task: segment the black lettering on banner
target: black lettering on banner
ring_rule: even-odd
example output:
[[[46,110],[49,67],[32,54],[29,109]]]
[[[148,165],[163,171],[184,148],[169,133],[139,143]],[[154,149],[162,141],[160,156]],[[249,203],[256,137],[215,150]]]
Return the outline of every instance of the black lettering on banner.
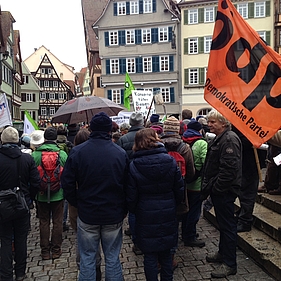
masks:
[[[251,47],[247,40],[243,38],[239,38],[239,40],[238,40],[232,44],[227,53],[226,58],[226,64],[229,70],[233,72],[239,72],[239,73],[238,77],[244,81],[248,84],[254,77],[258,68],[259,68],[261,58],[267,53],[260,43],[256,44],[253,49]],[[250,56],[250,60],[248,64],[244,67],[240,69],[237,65],[237,62],[242,55],[244,53],[246,49],[249,51]]]
[[[212,40],[211,50],[217,50],[221,49],[227,45],[231,38],[233,34],[233,27],[232,23],[228,17],[224,14],[218,11],[217,14],[216,21],[221,20],[223,23],[223,27],[221,31],[217,37]]]
[[[275,97],[271,97],[270,93],[271,89],[278,79],[281,78],[281,71],[278,65],[277,65],[273,62],[271,62],[268,66],[265,74],[261,82],[260,83],[252,93],[244,100],[242,104],[250,111],[252,111],[261,101],[266,96],[266,100],[269,105],[275,108],[281,108],[281,94]]]

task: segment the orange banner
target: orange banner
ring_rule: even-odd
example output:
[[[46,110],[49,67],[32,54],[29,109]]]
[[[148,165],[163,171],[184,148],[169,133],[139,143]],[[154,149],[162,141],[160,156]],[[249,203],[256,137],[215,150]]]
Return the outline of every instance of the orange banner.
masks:
[[[255,147],[258,147],[274,135],[281,126],[281,70],[280,55],[277,53],[260,38],[258,34],[240,15],[230,0],[219,0],[217,16],[215,24],[208,66],[207,77],[204,88],[204,99],[222,114],[250,140]]]

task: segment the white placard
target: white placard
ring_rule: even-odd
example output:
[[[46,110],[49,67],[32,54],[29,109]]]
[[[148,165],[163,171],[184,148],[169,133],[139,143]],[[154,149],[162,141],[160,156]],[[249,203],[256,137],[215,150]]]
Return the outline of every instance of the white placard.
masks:
[[[275,163],[277,166],[281,165],[281,153],[275,157],[273,157],[273,159]]]
[[[154,113],[156,113],[154,103],[152,103],[153,96],[153,92],[152,91],[144,90],[134,90],[133,92],[132,90],[132,95],[134,104],[134,108],[135,112],[139,112],[142,113],[143,116],[147,116],[149,112],[149,116]]]

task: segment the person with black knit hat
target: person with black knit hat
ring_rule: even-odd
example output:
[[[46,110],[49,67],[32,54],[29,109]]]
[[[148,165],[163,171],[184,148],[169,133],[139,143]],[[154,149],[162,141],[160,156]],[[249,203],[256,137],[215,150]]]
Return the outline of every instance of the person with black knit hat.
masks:
[[[79,280],[96,280],[96,257],[99,245],[101,243],[105,259],[105,275],[107,280],[122,280],[122,269],[119,257],[122,244],[122,230],[123,220],[127,213],[125,198],[125,185],[127,181],[129,160],[125,151],[111,140],[112,120],[107,114],[101,112],[92,117],[90,124],[91,133],[89,139],[81,144],[73,148],[66,163],[61,180],[63,190],[66,198],[70,204],[78,209],[77,228],[78,242],[78,246],[80,254],[80,267]]]

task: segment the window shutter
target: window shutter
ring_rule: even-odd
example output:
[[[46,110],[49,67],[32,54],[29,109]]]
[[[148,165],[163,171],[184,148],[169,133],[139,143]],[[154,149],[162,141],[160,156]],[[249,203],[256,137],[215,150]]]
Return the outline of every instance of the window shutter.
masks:
[[[126,14],[129,15],[130,15],[130,2],[126,2]]]
[[[189,72],[188,69],[184,69],[184,85],[188,85],[189,83],[189,78],[188,80],[189,76],[188,77]]]
[[[124,89],[121,89],[121,104],[125,103],[124,102]]]
[[[214,17],[216,21],[216,17],[218,8],[216,5],[214,8]]]
[[[105,46],[109,46],[109,32],[105,32],[104,34],[105,40]]]
[[[248,5],[248,18],[253,18],[254,16],[254,3],[253,2],[249,2]]]
[[[157,43],[158,41],[158,28],[151,28],[152,39],[152,43]]]
[[[198,11],[198,23],[204,23],[204,8],[199,8]]]
[[[199,84],[201,85],[205,83],[205,68],[199,68]]]
[[[153,0],[153,4],[152,2],[153,8],[152,6],[153,10],[153,13],[156,13],[156,0]]]
[[[174,91],[174,87],[170,87],[170,101],[171,103],[175,103],[175,96]]]
[[[270,11],[271,13],[270,8],[270,1],[266,1],[266,17],[269,17],[270,15]]]
[[[114,16],[117,16],[117,3],[114,3]]]
[[[125,45],[125,30],[119,30],[118,32],[118,36],[119,38],[118,37],[119,45]]]
[[[270,31],[266,31],[266,41],[269,46],[270,44]]]
[[[202,53],[204,53],[204,37],[199,37],[198,40],[198,50],[199,54]]]
[[[153,56],[152,59],[152,72],[159,72],[159,56]]]
[[[139,13],[142,14],[143,14],[143,0],[139,0]]]
[[[106,97],[110,100],[112,100],[112,90],[107,90],[107,96],[109,97]]]
[[[119,61],[119,73],[121,74],[125,74],[126,72],[126,59],[124,58],[120,58]]]
[[[173,72],[174,70],[174,57],[175,56],[171,55],[169,57],[169,71]]]
[[[26,101],[26,93],[22,93],[21,96],[21,101],[24,102]]]
[[[188,38],[184,38],[184,54],[187,55],[188,53]]]
[[[188,25],[188,10],[186,10],[188,9],[184,10],[184,25]]]
[[[36,100],[36,97],[34,93],[32,95],[33,102],[37,101]]]
[[[55,93],[55,98],[57,101],[58,97],[58,93]]]
[[[110,60],[106,60],[106,74],[110,74]]]
[[[171,42],[172,40],[172,29],[173,29],[170,25],[168,28],[168,41]]]
[[[29,82],[29,76],[25,76],[25,83],[28,84]]]
[[[142,71],[142,58],[141,57],[137,57],[136,60],[136,72],[138,73],[142,73],[143,69]]]
[[[141,44],[142,43],[141,34],[141,30],[139,29],[140,30],[135,30],[135,43],[137,44]]]

